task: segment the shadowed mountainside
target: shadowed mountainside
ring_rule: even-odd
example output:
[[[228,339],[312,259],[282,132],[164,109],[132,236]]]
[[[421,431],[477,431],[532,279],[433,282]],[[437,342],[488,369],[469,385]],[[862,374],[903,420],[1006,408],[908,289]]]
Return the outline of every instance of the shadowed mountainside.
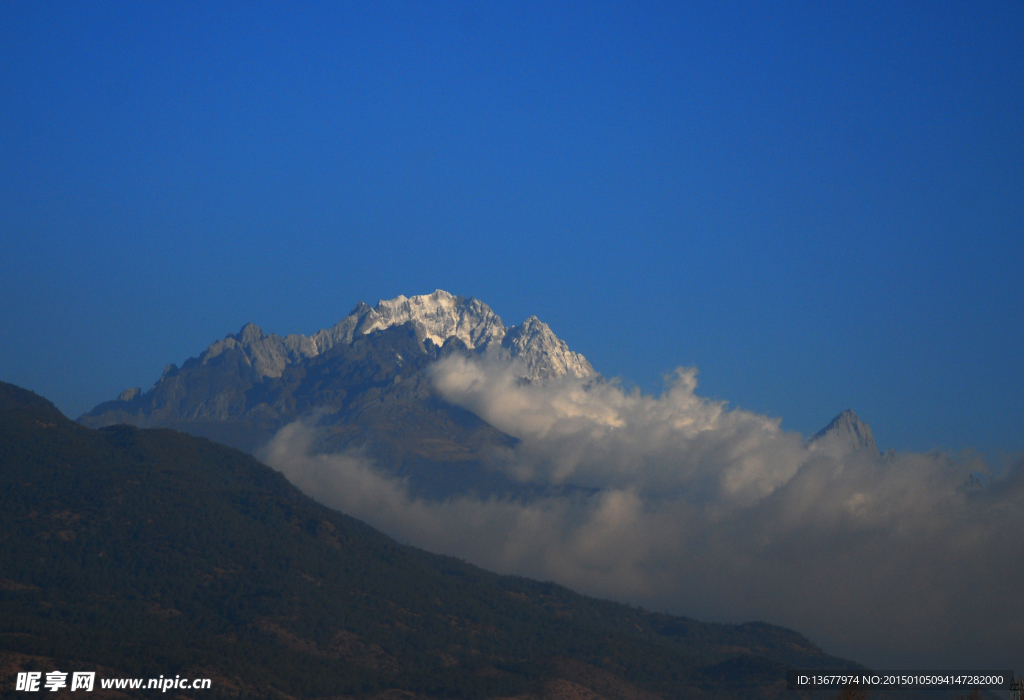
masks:
[[[244,453],[177,432],[117,426],[95,431],[67,420],[48,401],[12,385],[0,384],[0,486],[7,506],[0,515],[0,647],[3,670],[108,670],[109,675],[211,677],[215,686],[210,696],[297,697],[373,696],[397,688],[418,697],[627,698],[792,697],[784,682],[786,668],[853,668],[854,664],[828,656],[796,632],[761,623],[719,626],[584,597],[554,584],[492,574],[460,561],[400,545],[364,524],[311,501],[276,473]],[[3,688],[13,688],[12,678],[2,678]]]

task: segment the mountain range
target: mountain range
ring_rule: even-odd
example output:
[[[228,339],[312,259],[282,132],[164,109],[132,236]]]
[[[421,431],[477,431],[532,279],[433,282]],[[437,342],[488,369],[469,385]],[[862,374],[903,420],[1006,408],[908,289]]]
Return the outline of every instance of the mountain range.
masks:
[[[282,427],[296,420],[311,420],[322,428],[316,451],[326,453],[357,447],[384,470],[406,479],[415,495],[441,498],[462,492],[521,496],[537,492],[533,485],[520,483],[483,466],[490,452],[515,445],[516,439],[437,395],[429,371],[437,360],[451,355],[476,356],[507,363],[517,371],[521,382],[542,383],[567,376],[588,383],[604,381],[582,354],[573,351],[534,315],[518,326],[507,327],[484,302],[436,290],[433,294],[382,300],[374,307],[361,302],[338,324],[309,336],[267,334],[250,322],[179,366],[168,364],[159,380],[146,392],[134,387],[77,418],[82,425],[95,428],[118,424],[172,428],[256,454]],[[811,440],[831,449],[874,447],[869,427],[846,410]]]

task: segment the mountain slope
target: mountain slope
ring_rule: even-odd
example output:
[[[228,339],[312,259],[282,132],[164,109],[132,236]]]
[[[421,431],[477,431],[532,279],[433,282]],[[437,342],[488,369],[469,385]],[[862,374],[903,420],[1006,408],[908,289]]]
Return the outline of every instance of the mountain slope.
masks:
[[[118,426],[94,431],[67,420],[44,399],[0,383],[0,487],[6,506],[0,517],[0,666],[12,672],[34,665],[49,670],[94,670],[99,666],[117,675],[213,677],[215,696],[312,697],[377,694],[389,688],[432,697],[654,698],[783,696],[786,667],[848,668],[851,664],[827,656],[797,633],[767,624],[713,625],[586,598],[556,585],[491,574],[457,560],[399,545],[370,527],[305,498],[280,475],[240,452],[172,431]]]

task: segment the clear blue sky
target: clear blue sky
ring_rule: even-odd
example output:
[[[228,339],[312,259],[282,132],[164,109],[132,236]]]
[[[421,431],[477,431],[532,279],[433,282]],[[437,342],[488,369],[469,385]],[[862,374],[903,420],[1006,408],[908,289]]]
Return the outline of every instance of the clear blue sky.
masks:
[[[0,377],[43,393],[73,417],[131,385],[151,386],[166,363],[180,362],[250,320],[272,333],[313,332],[338,321],[357,302],[444,289],[487,301],[509,325],[535,313],[602,372],[658,392],[663,374],[679,364],[699,367],[702,394],[785,419],[782,426],[810,434],[848,406],[871,424],[882,448],[1024,450],[1024,4],[1012,2],[677,3],[16,3],[0,4]]]

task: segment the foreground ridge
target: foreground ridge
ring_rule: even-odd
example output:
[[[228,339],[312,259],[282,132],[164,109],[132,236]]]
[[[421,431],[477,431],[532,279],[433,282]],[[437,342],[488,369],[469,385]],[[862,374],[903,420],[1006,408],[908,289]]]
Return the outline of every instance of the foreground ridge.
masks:
[[[0,629],[18,631],[2,638],[0,664],[9,675],[26,669],[99,670],[107,677],[211,677],[213,697],[380,697],[387,690],[401,690],[409,700],[431,697],[519,698],[701,698],[790,697],[784,683],[786,668],[857,668],[854,664],[828,656],[796,632],[761,623],[734,625],[709,624],[586,597],[554,584],[489,573],[458,560],[400,545],[363,523],[314,502],[272,470],[238,451],[173,431],[116,426],[94,431],[69,421],[45,399],[0,382],[0,489],[17,495],[0,514]]]

